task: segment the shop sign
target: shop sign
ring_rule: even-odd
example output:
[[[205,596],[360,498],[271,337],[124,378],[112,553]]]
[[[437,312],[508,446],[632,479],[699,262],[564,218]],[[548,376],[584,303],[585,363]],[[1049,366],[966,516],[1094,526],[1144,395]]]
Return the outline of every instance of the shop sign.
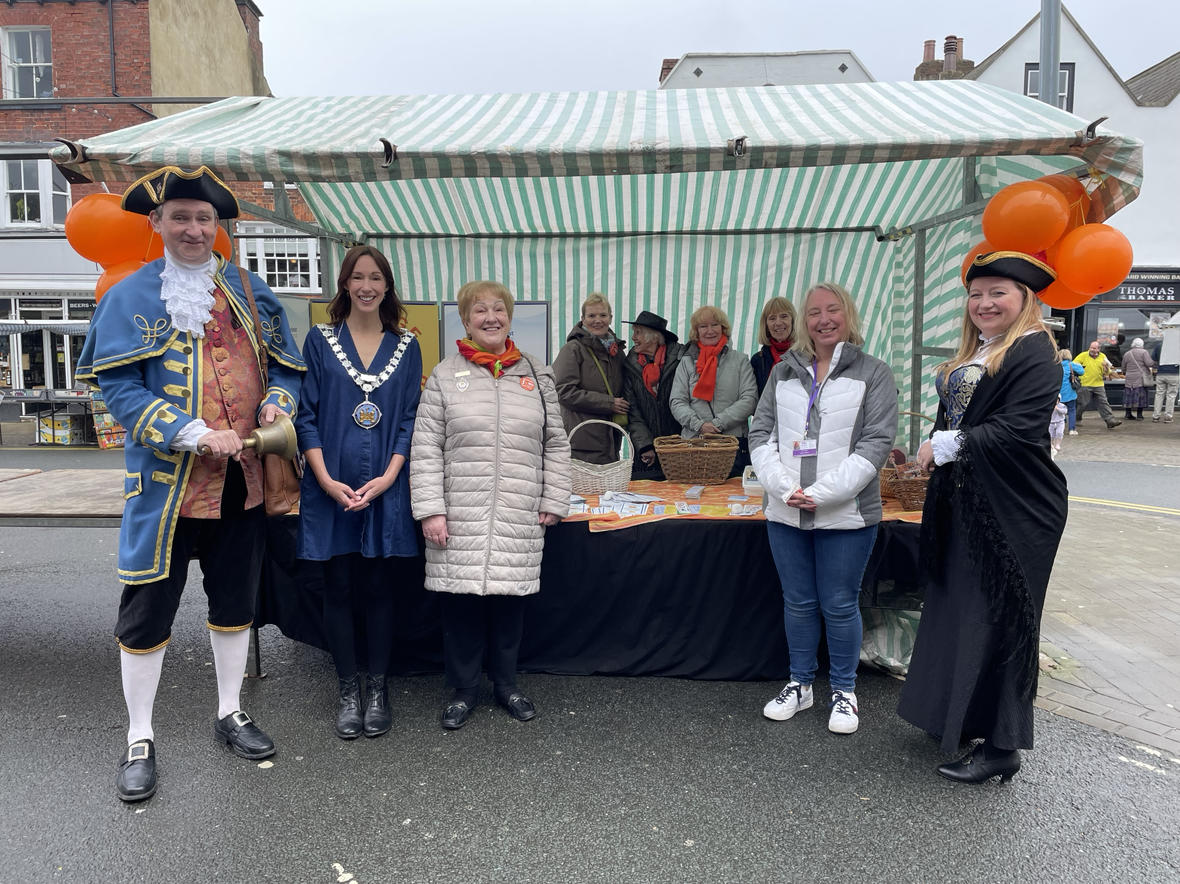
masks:
[[[1180,268],[1163,268],[1147,271],[1132,271],[1124,282],[1115,289],[1097,296],[1094,300],[1099,303],[1164,304],[1180,304]]]

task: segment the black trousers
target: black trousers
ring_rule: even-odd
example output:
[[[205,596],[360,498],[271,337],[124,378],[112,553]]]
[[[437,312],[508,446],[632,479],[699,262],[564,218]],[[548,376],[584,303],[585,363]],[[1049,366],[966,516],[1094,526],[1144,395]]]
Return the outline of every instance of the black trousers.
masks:
[[[356,552],[331,558],[324,562],[324,593],[323,620],[326,640],[339,678],[347,679],[357,675],[358,646],[363,649],[369,675],[382,676],[387,674],[392,651],[394,626],[395,558],[367,558]]]
[[[171,629],[187,579],[190,559],[196,554],[202,570],[204,587],[209,602],[208,627],[220,631],[239,631],[249,628],[254,618],[265,543],[265,515],[263,505],[245,510],[246,489],[242,471],[237,461],[229,460],[219,519],[178,518],[171,547],[169,572],[166,577],[149,583],[124,586],[115,631],[120,647],[132,653],[146,653],[165,646],[171,637]]]
[[[488,677],[499,690],[509,691],[515,687],[517,659],[523,631],[525,597],[495,595],[485,596],[442,592],[439,596],[444,639],[444,664],[448,685],[457,691],[476,692],[480,683],[480,675],[486,653]]]

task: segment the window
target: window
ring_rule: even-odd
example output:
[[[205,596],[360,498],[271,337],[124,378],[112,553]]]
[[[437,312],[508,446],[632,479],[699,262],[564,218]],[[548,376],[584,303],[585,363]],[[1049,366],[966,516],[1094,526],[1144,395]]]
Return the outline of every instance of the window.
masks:
[[[59,169],[50,160],[7,160],[0,164],[0,191],[3,195],[3,207],[0,211],[0,227],[61,227],[70,206],[70,187]]]
[[[1075,62],[1064,62],[1060,64],[1056,106],[1069,112],[1073,112],[1074,94]],[[1026,63],[1025,69],[1024,95],[1034,98],[1040,98],[1040,75],[1038,63]]]
[[[49,98],[53,96],[50,28],[5,28],[0,34],[4,37],[1,44],[4,67],[4,97],[15,99],[38,98]]]
[[[239,239],[242,264],[263,278],[273,290],[307,294],[319,293],[321,289],[318,249],[318,241],[313,238],[293,234],[289,229],[269,224],[239,224],[239,234],[247,234],[247,238]]]

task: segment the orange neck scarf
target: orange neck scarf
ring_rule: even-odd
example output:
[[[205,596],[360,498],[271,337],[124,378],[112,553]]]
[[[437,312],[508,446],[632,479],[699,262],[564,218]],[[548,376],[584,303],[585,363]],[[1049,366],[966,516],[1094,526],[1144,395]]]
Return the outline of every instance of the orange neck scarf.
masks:
[[[719,357],[728,340],[727,336],[723,334],[718,343],[712,346],[706,346],[697,341],[699,351],[696,361],[698,380],[692,391],[692,397],[711,402],[714,396],[717,370]]]
[[[641,353],[637,353],[637,360],[642,369],[642,376],[645,387],[652,396],[656,395],[655,386],[659,379],[666,359],[666,345],[661,345],[653,357],[649,357]]]
[[[494,354],[481,349],[469,338],[465,338],[456,342],[461,355],[469,361],[486,368],[492,373],[494,378],[498,378],[503,374],[504,370],[518,362],[522,359],[522,354],[512,340],[508,340],[505,352],[501,354]]]

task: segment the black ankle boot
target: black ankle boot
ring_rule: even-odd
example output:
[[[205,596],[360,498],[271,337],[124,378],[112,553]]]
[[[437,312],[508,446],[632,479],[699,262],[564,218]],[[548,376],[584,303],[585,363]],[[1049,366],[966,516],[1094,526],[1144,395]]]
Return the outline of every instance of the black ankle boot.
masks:
[[[1143,413],[1143,409],[1139,408],[1141,409],[1137,409],[1137,417],[1136,419],[1140,420],[1144,420]]]
[[[358,674],[346,679],[339,679],[339,693],[338,710],[335,725],[336,734],[342,739],[349,740],[357,738],[363,730],[363,723],[361,709],[360,680]]]
[[[1125,411],[1125,420],[1133,420],[1136,418],[1132,414],[1131,410],[1127,409]]]
[[[997,776],[1001,776],[1001,782],[1008,782],[1021,768],[1021,758],[1019,750],[1000,750],[985,742],[976,746],[966,755],[956,761],[939,766],[937,770],[940,775],[957,782],[972,784],[978,784]]]
[[[385,734],[390,730],[392,721],[391,714],[389,707],[386,679],[384,675],[375,675],[369,674],[366,680],[367,703],[365,708],[363,728],[366,737],[375,737]]]

